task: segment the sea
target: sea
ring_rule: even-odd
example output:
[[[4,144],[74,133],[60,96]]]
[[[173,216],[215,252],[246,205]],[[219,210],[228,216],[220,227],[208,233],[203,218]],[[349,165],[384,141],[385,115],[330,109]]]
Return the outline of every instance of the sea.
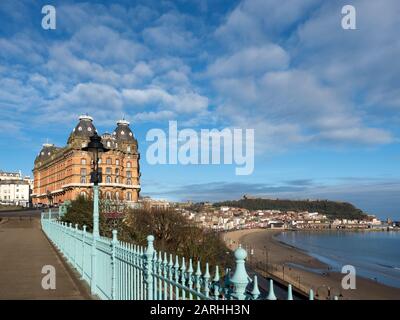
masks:
[[[329,265],[333,271],[341,272],[343,266],[348,265],[354,266],[356,271],[357,276],[361,276],[391,286],[400,288],[400,232],[392,231],[303,231],[286,231],[277,235],[276,239],[290,245],[305,251],[310,255]],[[319,270],[309,270],[317,272]]]

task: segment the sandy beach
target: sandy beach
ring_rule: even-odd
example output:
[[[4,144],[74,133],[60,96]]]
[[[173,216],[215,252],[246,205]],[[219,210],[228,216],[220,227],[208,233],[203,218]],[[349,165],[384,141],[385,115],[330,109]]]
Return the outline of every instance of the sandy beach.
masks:
[[[344,290],[341,286],[341,281],[344,275],[340,273],[330,271],[327,265],[308,255],[304,252],[298,249],[277,241],[274,236],[280,232],[279,230],[260,229],[248,229],[229,232],[224,235],[224,239],[228,246],[233,250],[240,244],[247,249],[249,254],[247,263],[254,269],[263,274],[270,274],[292,284],[296,288],[303,292],[308,292],[311,287],[314,291],[316,299],[326,299],[330,292],[331,296],[340,296],[340,299],[376,299],[385,300],[400,299],[400,288],[390,287],[362,277],[357,277],[356,282],[356,289],[352,290]],[[314,272],[290,265],[293,264],[307,268],[317,269],[321,272]]]

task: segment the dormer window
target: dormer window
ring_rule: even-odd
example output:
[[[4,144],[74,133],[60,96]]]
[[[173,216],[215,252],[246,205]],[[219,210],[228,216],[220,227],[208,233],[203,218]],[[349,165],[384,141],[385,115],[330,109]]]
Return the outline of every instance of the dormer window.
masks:
[[[109,141],[107,141],[107,147],[110,148],[111,146],[111,142]]]

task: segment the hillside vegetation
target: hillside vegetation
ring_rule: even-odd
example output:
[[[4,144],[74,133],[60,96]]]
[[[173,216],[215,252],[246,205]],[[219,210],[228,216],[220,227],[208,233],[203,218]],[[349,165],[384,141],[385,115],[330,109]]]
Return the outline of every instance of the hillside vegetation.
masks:
[[[227,201],[214,203],[215,207],[225,206],[243,208],[250,210],[270,210],[293,211],[299,211],[318,212],[326,215],[330,218],[338,218],[359,219],[366,218],[366,214],[362,210],[357,208],[350,203],[325,200],[301,200],[267,199],[257,198],[255,199],[244,199],[233,201]]]

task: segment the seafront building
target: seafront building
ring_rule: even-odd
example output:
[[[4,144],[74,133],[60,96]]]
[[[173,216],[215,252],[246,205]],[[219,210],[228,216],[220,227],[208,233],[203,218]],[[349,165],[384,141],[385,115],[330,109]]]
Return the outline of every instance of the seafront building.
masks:
[[[282,229],[377,229],[381,229],[385,227],[380,220],[373,216],[369,216],[365,219],[360,220],[354,219],[330,219],[325,215],[317,212],[299,211],[263,210],[248,210],[243,208],[227,207],[204,207],[199,211],[193,211],[188,207],[183,207],[178,205],[174,208],[202,228],[218,231],[222,231],[257,228]]]
[[[47,143],[43,145],[34,162],[33,172],[34,180],[32,199],[34,206],[59,204],[68,200],[72,200],[79,196],[90,197],[92,190],[90,179],[92,164],[91,154],[81,149],[88,145],[91,136],[97,131],[94,125],[92,117],[85,115],[81,115],[78,123],[68,137],[66,146],[60,147]],[[99,161],[99,167],[102,174],[102,180],[100,184],[100,194],[102,198],[114,201],[123,201],[134,207],[138,203],[140,188],[140,173],[138,143],[126,120],[119,120],[113,134],[105,133],[101,135],[102,143],[110,150],[102,155]]]
[[[29,206],[30,201],[31,187],[32,181],[29,176],[23,177],[21,171],[15,172],[8,172],[0,171],[0,203],[4,205],[8,205]]]

